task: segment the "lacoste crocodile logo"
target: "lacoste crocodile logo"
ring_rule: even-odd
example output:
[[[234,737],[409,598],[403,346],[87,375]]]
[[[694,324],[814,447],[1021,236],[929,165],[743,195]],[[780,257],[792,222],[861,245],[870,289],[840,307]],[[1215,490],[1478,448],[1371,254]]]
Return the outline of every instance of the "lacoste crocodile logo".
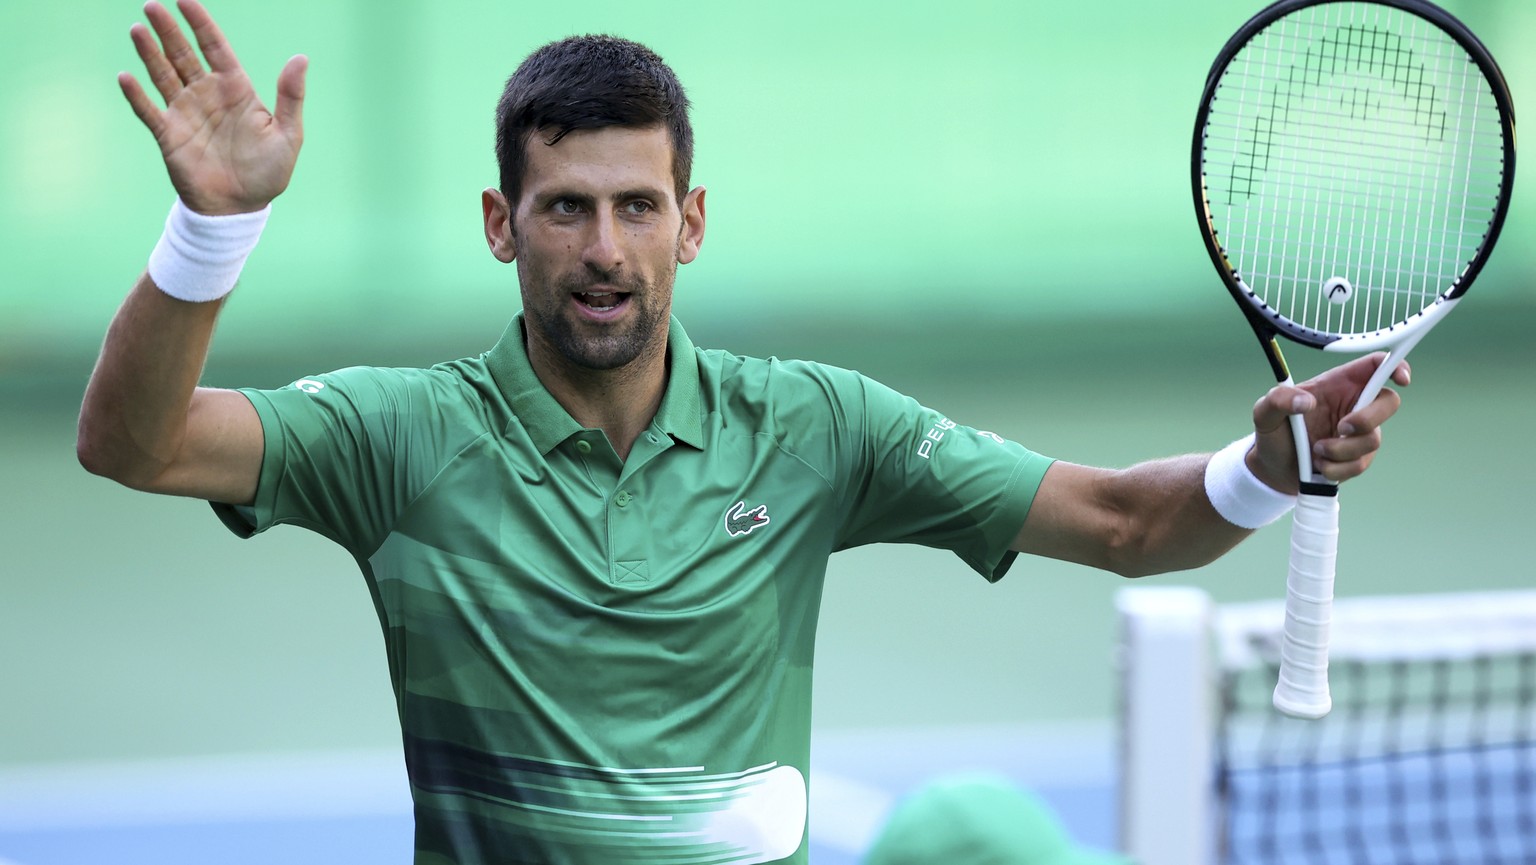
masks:
[[[758,505],[750,510],[746,510],[744,501],[739,501],[732,507],[726,511],[724,521],[725,527],[729,536],[734,537],[744,536],[759,528],[768,524],[771,520],[767,514],[765,505]]]

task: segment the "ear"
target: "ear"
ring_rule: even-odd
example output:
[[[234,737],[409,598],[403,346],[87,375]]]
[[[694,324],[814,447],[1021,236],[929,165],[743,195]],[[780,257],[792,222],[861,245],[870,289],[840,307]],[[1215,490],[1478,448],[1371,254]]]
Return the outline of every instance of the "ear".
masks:
[[[688,264],[698,256],[705,232],[705,187],[699,186],[688,192],[681,205],[681,209],[683,222],[678,246],[677,259],[680,264]]]
[[[516,245],[511,226],[511,208],[501,192],[493,188],[487,188],[482,193],[482,207],[486,240],[493,255],[502,263],[510,263],[515,259]]]

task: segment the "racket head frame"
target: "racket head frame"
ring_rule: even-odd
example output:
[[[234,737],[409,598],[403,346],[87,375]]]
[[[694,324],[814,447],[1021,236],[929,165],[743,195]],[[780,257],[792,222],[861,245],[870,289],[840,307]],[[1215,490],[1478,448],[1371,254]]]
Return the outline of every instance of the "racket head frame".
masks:
[[[1503,165],[1498,202],[1479,250],[1465,270],[1427,307],[1386,328],[1369,333],[1342,335],[1303,326],[1272,308],[1245,283],[1223,248],[1208,196],[1202,156],[1212,102],[1229,64],[1254,37],[1282,18],[1307,7],[1360,0],[1277,0],[1252,17],[1229,38],[1209,70],[1194,124],[1191,152],[1191,187],[1202,238],[1214,266],[1261,343],[1278,383],[1291,378],[1276,337],[1283,336],[1298,343],[1329,351],[1365,352],[1397,344],[1415,331],[1428,331],[1449,308],[1446,304],[1463,296],[1482,269],[1501,231],[1508,209],[1515,171],[1515,119],[1513,101],[1502,72],[1486,47],[1464,24],[1448,12],[1424,0],[1370,0],[1372,4],[1399,9],[1429,21],[1463,47],[1486,79],[1497,105],[1503,129]]]

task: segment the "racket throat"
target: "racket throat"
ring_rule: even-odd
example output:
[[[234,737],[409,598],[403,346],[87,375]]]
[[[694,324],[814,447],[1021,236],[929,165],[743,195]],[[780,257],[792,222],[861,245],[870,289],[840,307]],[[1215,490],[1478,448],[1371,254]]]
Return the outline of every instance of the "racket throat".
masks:
[[[1303,495],[1333,497],[1337,495],[1337,484],[1324,478],[1314,470],[1311,451],[1311,442],[1303,414],[1297,413],[1289,416],[1297,458],[1299,490]],[[1295,386],[1293,380],[1288,374],[1281,384],[1288,386]]]

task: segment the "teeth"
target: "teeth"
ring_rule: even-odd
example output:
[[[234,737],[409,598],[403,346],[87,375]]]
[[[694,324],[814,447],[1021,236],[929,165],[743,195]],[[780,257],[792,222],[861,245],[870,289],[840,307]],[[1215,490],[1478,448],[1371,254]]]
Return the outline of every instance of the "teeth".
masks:
[[[577,298],[584,304],[596,309],[610,309],[622,303],[623,297],[620,293],[611,291],[596,291],[576,293]]]

